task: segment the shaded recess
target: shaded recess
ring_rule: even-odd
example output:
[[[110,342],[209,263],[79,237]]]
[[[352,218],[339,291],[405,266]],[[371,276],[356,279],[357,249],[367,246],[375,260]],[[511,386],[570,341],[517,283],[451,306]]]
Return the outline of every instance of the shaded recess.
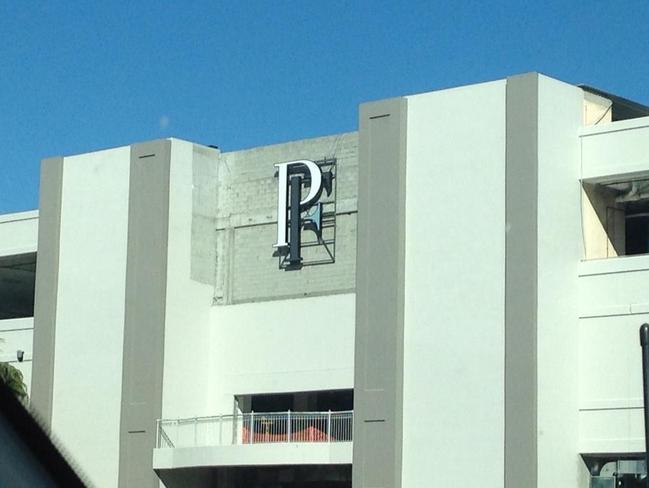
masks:
[[[16,318],[33,317],[34,313],[34,298],[36,267],[36,252],[16,255],[0,257],[0,320]]]
[[[209,487],[232,488],[351,488],[351,465],[310,465],[288,466],[200,468],[190,468],[171,470],[158,470],[158,475],[168,488],[205,488]]]

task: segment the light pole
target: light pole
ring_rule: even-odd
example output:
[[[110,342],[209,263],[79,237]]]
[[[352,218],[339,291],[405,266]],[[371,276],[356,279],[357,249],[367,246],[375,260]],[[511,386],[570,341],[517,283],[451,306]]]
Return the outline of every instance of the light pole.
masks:
[[[640,342],[642,349],[643,384],[644,416],[645,438],[645,478],[648,488],[649,488],[649,324],[645,323],[640,327]]]

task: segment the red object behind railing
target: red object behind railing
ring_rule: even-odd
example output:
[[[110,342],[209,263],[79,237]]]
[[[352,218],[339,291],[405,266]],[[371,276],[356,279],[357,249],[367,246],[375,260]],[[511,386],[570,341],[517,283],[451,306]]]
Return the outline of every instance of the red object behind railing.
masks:
[[[325,442],[329,441],[329,436],[325,433],[311,426],[309,426],[302,430],[295,432],[291,432],[291,437],[290,442]],[[288,434],[284,433],[280,434],[273,434],[262,432],[255,432],[252,439],[252,444],[261,443],[267,443],[288,442]],[[246,444],[250,443],[250,430],[247,426],[243,426],[242,431],[242,443]]]

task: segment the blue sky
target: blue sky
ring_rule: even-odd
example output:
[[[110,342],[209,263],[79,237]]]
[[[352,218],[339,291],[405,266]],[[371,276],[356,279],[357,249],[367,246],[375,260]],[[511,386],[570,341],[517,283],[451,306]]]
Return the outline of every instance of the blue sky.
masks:
[[[538,71],[572,83],[586,83],[649,105],[649,1],[533,2],[445,1],[379,2],[305,1],[69,2],[16,2],[0,0],[0,213],[37,208],[39,160],[168,136],[178,137],[231,150],[357,129],[357,105],[365,101],[506,77],[519,72]]]

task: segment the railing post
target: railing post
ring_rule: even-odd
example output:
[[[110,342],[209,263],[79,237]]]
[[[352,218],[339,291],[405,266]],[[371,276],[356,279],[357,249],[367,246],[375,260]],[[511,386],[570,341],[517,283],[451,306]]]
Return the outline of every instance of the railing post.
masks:
[[[223,415],[220,415],[219,418],[219,446],[222,445],[222,440],[223,422]]]
[[[287,442],[291,442],[291,412],[289,408],[287,416]]]
[[[254,411],[251,411],[250,416],[250,431],[249,435],[250,435],[249,439],[249,443],[252,444],[254,439]]]
[[[194,446],[197,446],[197,422],[198,420],[196,416],[194,419]]]
[[[157,419],[156,422],[156,448],[160,448],[161,447],[160,444],[160,419]]]
[[[331,417],[332,413],[331,410],[328,410],[327,428],[328,442],[331,442]]]

